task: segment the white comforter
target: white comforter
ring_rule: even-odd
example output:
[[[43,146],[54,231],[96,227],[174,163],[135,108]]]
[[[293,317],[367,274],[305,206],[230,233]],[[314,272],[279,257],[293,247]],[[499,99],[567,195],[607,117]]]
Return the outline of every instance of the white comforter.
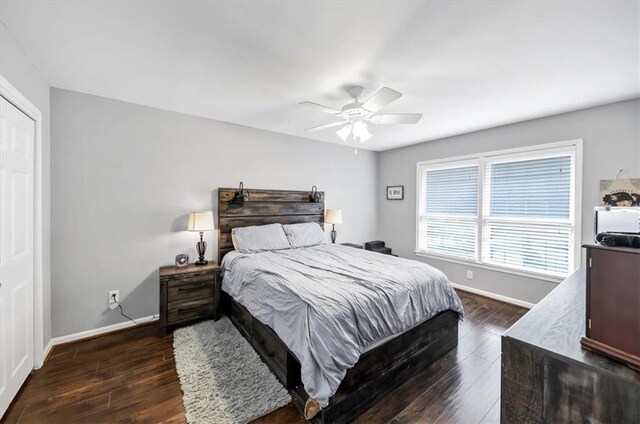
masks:
[[[229,252],[222,262],[223,281],[221,288],[250,311],[252,315],[272,328],[300,361],[302,382],[307,393],[324,407],[337,389],[347,370],[355,365],[361,354],[377,341],[400,333],[448,309],[454,310],[462,316],[462,304],[445,275],[440,271],[423,263],[334,244],[323,244],[310,247],[249,254]]]

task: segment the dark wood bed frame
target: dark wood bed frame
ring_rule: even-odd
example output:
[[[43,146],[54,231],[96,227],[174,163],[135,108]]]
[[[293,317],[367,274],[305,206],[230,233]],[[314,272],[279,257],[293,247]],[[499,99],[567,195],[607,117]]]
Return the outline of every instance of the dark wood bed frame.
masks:
[[[315,423],[342,423],[349,422],[373,405],[419,370],[426,368],[458,344],[458,316],[456,312],[448,310],[375,348],[364,353],[354,367],[347,372],[335,395],[331,397],[329,404],[311,420]],[[218,188],[218,258],[220,262],[225,254],[232,250],[231,228],[278,223],[318,222],[324,228],[324,192],[320,192],[320,202],[312,202],[308,191],[259,190],[245,189],[249,194],[249,200],[242,203],[232,203],[237,189]],[[301,382],[299,361],[272,329],[255,318],[240,304],[223,292],[222,302],[224,311],[241,333],[250,343],[265,363],[290,392],[295,405],[303,413],[308,396]]]

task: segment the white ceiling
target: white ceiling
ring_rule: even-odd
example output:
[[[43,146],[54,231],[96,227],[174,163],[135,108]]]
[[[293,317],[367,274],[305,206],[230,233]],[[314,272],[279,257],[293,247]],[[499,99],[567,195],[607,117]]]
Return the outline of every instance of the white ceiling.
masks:
[[[319,1],[310,2],[58,1],[1,1],[0,18],[51,86],[59,87],[283,133],[342,144],[334,129],[304,134],[303,129],[333,121],[330,116],[297,104],[305,99],[338,108],[350,101],[341,87],[356,83],[366,86],[368,95],[385,85],[405,94],[385,111],[425,114],[419,125],[374,127],[374,138],[360,147],[381,150],[639,96],[640,92],[639,2],[620,2],[502,2],[355,2]]]

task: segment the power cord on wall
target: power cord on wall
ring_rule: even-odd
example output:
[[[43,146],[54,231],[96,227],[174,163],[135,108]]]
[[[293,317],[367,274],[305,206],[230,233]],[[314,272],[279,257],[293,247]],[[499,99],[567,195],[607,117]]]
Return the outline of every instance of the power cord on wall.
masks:
[[[114,303],[118,306],[120,310],[120,314],[124,317],[128,319],[137,325],[137,322],[133,319],[128,316],[124,313],[123,308],[120,303],[116,300],[116,294],[112,294],[112,299]]]

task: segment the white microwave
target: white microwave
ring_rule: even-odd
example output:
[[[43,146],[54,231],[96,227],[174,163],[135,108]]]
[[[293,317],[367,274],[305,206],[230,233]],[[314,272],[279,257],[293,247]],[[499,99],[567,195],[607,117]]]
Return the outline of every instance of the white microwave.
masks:
[[[640,234],[640,207],[603,207],[594,207],[594,227],[595,235],[605,232],[627,233]]]

